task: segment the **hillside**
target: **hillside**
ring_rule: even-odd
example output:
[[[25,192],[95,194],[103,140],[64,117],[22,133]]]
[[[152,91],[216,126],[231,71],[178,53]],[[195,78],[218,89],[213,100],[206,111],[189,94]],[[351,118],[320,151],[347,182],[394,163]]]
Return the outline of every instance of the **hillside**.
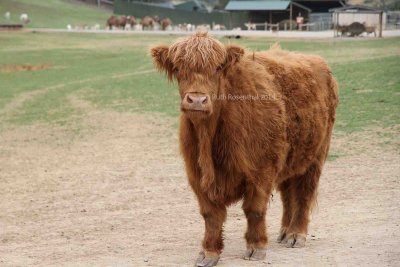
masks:
[[[92,26],[99,23],[103,28],[106,21],[111,12],[107,10],[98,8],[94,6],[83,3],[77,1],[65,0],[0,0],[0,23],[19,23],[19,15],[26,12],[31,20],[27,27],[33,28],[65,28],[69,24],[75,26],[87,25]],[[11,19],[7,20],[4,15],[7,12],[11,12]]]

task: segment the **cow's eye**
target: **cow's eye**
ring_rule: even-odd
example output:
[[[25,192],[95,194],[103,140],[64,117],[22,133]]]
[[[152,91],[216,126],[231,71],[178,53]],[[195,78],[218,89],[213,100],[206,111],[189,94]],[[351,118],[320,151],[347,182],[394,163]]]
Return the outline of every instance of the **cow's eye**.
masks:
[[[219,65],[216,69],[216,71],[218,71],[222,70],[224,65],[223,64]]]

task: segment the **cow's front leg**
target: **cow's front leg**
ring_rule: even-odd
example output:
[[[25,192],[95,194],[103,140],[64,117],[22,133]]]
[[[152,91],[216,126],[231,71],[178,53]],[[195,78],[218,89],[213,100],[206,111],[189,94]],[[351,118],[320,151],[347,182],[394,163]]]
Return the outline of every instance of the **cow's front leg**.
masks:
[[[217,206],[212,204],[208,202],[200,203],[201,213],[204,219],[205,223],[205,233],[202,245],[203,247],[203,251],[201,251],[196,261],[196,266],[200,266],[205,267],[215,266],[218,262],[221,253],[223,249],[223,223],[225,222],[227,213],[225,205]]]
[[[261,260],[265,259],[266,255],[267,238],[266,227],[266,219],[265,221],[267,203],[270,195],[270,190],[265,191],[259,187],[253,186],[248,189],[245,195],[243,205],[243,209],[247,219],[248,224],[247,229],[245,236],[247,243],[247,249],[244,256],[244,259],[254,261]]]

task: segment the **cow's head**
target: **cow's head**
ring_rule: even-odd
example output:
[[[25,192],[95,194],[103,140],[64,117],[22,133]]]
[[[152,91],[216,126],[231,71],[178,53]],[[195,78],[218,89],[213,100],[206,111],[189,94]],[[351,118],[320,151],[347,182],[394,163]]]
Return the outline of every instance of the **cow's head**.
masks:
[[[181,99],[181,111],[192,116],[208,116],[213,112],[218,96],[223,92],[220,92],[222,78],[231,66],[240,60],[244,52],[243,48],[233,45],[224,46],[221,42],[208,36],[207,33],[197,33],[193,35],[185,38],[179,39],[170,46],[162,45],[151,48],[151,54],[157,69],[165,73],[170,81],[175,80],[178,82]]]

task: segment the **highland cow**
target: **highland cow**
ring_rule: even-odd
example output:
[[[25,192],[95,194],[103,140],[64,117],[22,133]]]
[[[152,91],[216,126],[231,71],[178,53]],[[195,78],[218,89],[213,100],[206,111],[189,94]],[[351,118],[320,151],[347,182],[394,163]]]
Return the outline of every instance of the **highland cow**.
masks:
[[[142,18],[140,24],[142,25],[142,29],[144,30],[148,28],[148,29],[152,29],[153,30],[155,25],[157,22],[158,17],[154,17],[146,16]]]
[[[235,45],[225,45],[203,33],[198,33],[178,40],[170,46],[162,45],[151,48],[151,53],[156,67],[167,75],[168,79],[177,81],[181,98],[180,144],[190,185],[196,195],[205,224],[205,233],[201,251],[196,261],[196,266],[216,266],[223,248],[223,224],[226,219],[228,205],[243,199],[243,208],[248,224],[245,236],[247,247],[243,257],[247,260],[261,260],[265,258],[267,245],[266,218],[267,204],[273,189],[279,189],[284,208],[278,241],[289,247],[301,247],[305,245],[310,212],[316,198],[317,188],[323,165],[328,153],[338,98],[338,86],[325,61],[321,57],[284,51],[276,46],[265,52],[251,52]]]
[[[107,29],[108,27],[111,31],[113,28],[113,27],[118,28],[120,27],[120,19],[116,16],[113,15],[111,16],[107,19],[106,26]]]
[[[161,22],[160,22],[162,30],[164,31],[171,27],[172,23],[172,21],[168,18],[164,18],[166,19],[161,20]]]

